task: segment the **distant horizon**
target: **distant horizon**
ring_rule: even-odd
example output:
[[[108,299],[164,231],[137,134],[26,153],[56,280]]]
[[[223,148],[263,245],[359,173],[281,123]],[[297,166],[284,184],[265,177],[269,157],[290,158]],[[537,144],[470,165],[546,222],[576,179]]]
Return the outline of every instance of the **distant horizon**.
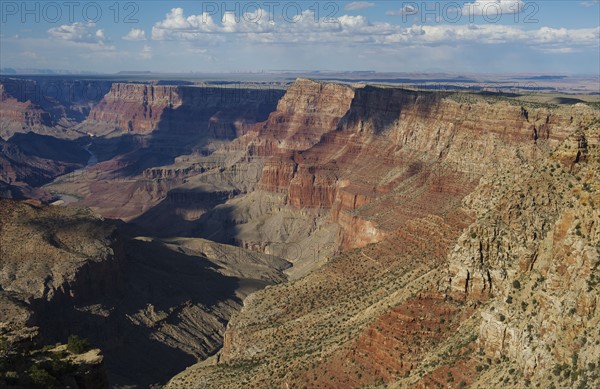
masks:
[[[281,74],[290,73],[294,74],[315,73],[346,74],[350,73],[355,74],[374,74],[429,75],[441,74],[458,76],[467,75],[473,75],[516,76],[520,75],[527,76],[583,76],[600,78],[600,73],[547,72],[495,72],[457,71],[388,71],[366,70],[347,70],[341,69],[337,70],[327,69],[271,69],[257,70],[205,71],[190,71],[186,72],[168,71],[136,70],[122,70],[111,72],[89,71],[73,69],[46,68],[20,68],[4,67],[0,69],[0,75],[5,76],[19,75],[20,76],[41,76],[46,75],[50,76],[54,75],[58,76],[67,75],[100,75],[141,74],[174,75],[207,74],[212,74],[216,75],[221,74],[227,75],[232,74]],[[7,69],[13,71],[7,73]]]

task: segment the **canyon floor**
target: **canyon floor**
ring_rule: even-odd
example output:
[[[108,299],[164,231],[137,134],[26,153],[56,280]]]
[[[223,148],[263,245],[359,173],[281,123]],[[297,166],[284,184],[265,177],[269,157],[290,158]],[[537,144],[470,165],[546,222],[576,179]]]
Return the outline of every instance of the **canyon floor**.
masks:
[[[210,85],[172,85],[168,83],[78,80],[81,90],[102,89],[102,96],[87,100],[84,93],[68,100],[30,101],[15,93],[14,85],[43,88],[43,79],[0,79],[1,93],[0,217],[0,383],[12,387],[42,386],[69,387],[268,388],[352,388],[367,387],[428,388],[497,387],[582,388],[599,386],[600,346],[598,299],[600,252],[600,99],[591,93],[573,98],[563,93],[506,93],[417,90],[395,86],[319,81],[300,78],[289,84],[224,86]],[[72,334],[88,340],[90,346],[80,355],[62,346]]]

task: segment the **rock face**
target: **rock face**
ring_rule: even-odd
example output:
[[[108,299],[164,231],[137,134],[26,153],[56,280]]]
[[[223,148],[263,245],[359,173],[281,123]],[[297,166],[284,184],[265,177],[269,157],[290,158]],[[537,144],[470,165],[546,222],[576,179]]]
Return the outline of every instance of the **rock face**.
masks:
[[[528,379],[548,385],[560,385],[567,370],[573,384],[586,385],[590,377],[588,365],[597,363],[600,355],[597,345],[590,344],[589,337],[598,339],[597,324],[599,318],[597,307],[597,272],[600,261],[600,233],[598,229],[599,212],[595,205],[600,199],[598,192],[600,152],[600,128],[596,125],[576,131],[546,159],[530,170],[505,180],[506,188],[500,188],[492,182],[472,195],[471,204],[480,217],[459,239],[449,259],[449,277],[451,290],[465,294],[468,299],[492,299],[492,304],[481,311],[480,344],[490,356],[508,358],[516,363]],[[482,197],[489,197],[489,190],[497,191],[498,195],[489,208],[483,209],[478,203]],[[558,374],[547,374],[554,370]]]
[[[356,214],[358,210],[391,197],[412,177],[421,183],[428,182],[426,191],[450,193],[459,199],[472,189],[471,185],[485,173],[500,166],[514,166],[540,157],[545,148],[554,147],[566,137],[566,131],[572,119],[569,115],[544,109],[528,109],[507,103],[489,103],[482,99],[461,102],[458,96],[367,86],[351,87],[300,79],[293,84],[268,120],[251,131],[248,152],[252,155],[272,156],[265,163],[259,184],[259,189],[284,194],[289,205],[296,208],[331,208],[331,220],[340,224],[345,232],[341,235],[342,247],[355,247],[379,240],[396,225],[369,219],[382,216],[375,204],[364,218]]]
[[[79,216],[61,215],[61,229],[48,224],[48,209],[34,204],[42,216],[22,213],[24,222],[10,221],[57,261],[23,261],[38,276],[28,283],[17,259],[8,260],[1,288],[31,295],[29,306],[18,296],[14,315],[39,323],[41,339],[62,340],[70,333],[88,333],[104,351],[110,379],[118,384],[154,384],[221,349],[218,355],[175,376],[167,387],[311,387],[338,388],[387,385],[391,387],[504,386],[519,388],[535,383],[542,387],[598,386],[597,280],[598,244],[598,111],[588,105],[552,106],[486,94],[420,92],[396,88],[359,85],[350,86],[299,79],[280,100],[265,101],[263,91],[246,91],[238,101],[224,88],[116,83],[78,130],[96,133],[92,147],[101,162],[71,178],[64,176],[48,188],[75,195],[100,214],[132,222],[126,225],[117,222],[118,238],[115,244],[97,245],[88,236],[104,236],[96,221],[79,223]],[[77,262],[73,275],[60,267],[53,273],[63,250],[66,263]],[[115,258],[102,257],[102,247],[111,247]],[[86,285],[99,283],[102,299]],[[154,237],[141,236],[136,224]],[[18,247],[15,229],[9,242]],[[285,271],[293,281],[262,288],[286,280]]]
[[[111,81],[64,79],[39,76],[28,79],[4,77],[0,77],[0,137],[7,140],[16,133],[23,133],[32,132],[64,139],[75,139],[84,135],[72,127],[86,118],[92,106],[98,102],[110,88]]]
[[[125,84],[115,83],[102,101],[91,112],[89,118],[95,122],[101,122],[107,125],[112,125],[116,128],[130,132],[141,133],[149,133],[155,129],[165,109],[175,109],[181,106],[182,102],[177,87],[157,86],[142,84]]]
[[[324,134],[335,129],[348,110],[354,94],[353,90],[349,87],[337,84],[316,82],[308,79],[299,79],[290,86],[279,102],[275,111],[269,117],[265,123],[258,126],[254,131],[256,136],[249,149],[251,154],[269,156],[282,152],[293,150],[307,150],[319,142]]]
[[[224,160],[203,162],[197,159],[211,153],[222,143],[235,137],[257,122],[265,120],[275,107],[282,91],[275,89],[216,88],[115,83],[110,91],[92,111],[86,121],[80,125],[82,131],[108,135],[95,137],[90,148],[101,162],[81,174],[59,180],[51,189],[58,192],[71,194],[80,199],[77,205],[88,206],[107,217],[132,220],[155,206],[182,203],[168,201],[168,191],[181,185],[192,175],[210,170],[228,167]],[[227,183],[221,183],[229,193],[239,193],[239,189]],[[171,208],[160,213],[171,212],[177,215],[178,210]],[[191,194],[190,198],[199,199],[203,196]],[[223,192],[224,188],[216,188],[216,192]],[[191,188],[184,188],[184,192],[189,193]],[[199,214],[195,208],[190,212]]]
[[[86,122],[86,126],[91,126],[97,133],[136,134],[149,134],[156,131],[170,135],[199,134],[203,133],[217,139],[232,139],[271,112],[281,94],[279,90],[268,90],[232,88],[221,88],[115,83],[103,99],[92,109]]]
[[[50,114],[29,101],[19,101],[13,96],[6,92],[4,84],[0,83],[0,137],[7,139],[17,132],[22,132],[27,129],[49,127],[53,125]]]
[[[66,338],[48,338],[47,333],[54,325],[65,325],[59,311],[49,308],[63,303],[74,304],[85,300],[86,296],[96,296],[109,295],[119,283],[120,273],[114,264],[117,253],[114,249],[114,227],[101,223],[100,219],[87,212],[58,210],[46,208],[36,201],[21,202],[0,200],[0,303],[2,314],[0,318],[0,337],[3,342],[3,362],[0,380],[3,387],[64,386],[86,389],[108,388],[107,374],[100,350],[93,350],[81,355],[71,355],[63,348],[56,352],[41,346],[52,341],[66,341]],[[82,278],[95,284],[93,289],[83,285]]]
[[[6,185],[6,193],[3,197],[13,198],[30,197],[48,200],[53,196],[38,187],[50,182],[57,177],[84,166],[90,155],[76,143],[30,132],[26,134],[15,134],[6,142],[0,139],[0,182]]]
[[[121,231],[124,226],[110,223],[84,209],[45,206],[36,201],[22,202],[0,200],[0,304],[3,314],[0,320],[4,336],[23,338],[21,322],[33,328],[37,345],[65,342],[73,334],[88,338],[92,345],[100,347],[105,357],[96,364],[105,363],[111,385],[142,385],[159,384],[185,367],[216,352],[221,346],[226,323],[248,294],[266,286],[286,280],[282,272],[290,265],[284,260],[198,239],[173,239],[161,242],[149,238],[133,237]],[[80,388],[105,387],[90,381],[94,374],[90,373]]]
[[[252,127],[239,127],[228,136],[244,133],[226,146],[206,142],[206,134],[212,123],[231,123],[230,113],[250,105],[240,122],[249,124],[258,118],[254,109],[268,104],[263,101],[256,107],[252,95],[263,91],[248,92],[248,99],[223,101],[230,91],[223,89],[126,84],[114,84],[112,90],[92,112],[87,124],[97,123],[110,131],[131,129],[130,133],[148,134],[133,152],[97,165],[93,180],[83,179],[53,186],[53,190],[70,193],[82,198],[81,205],[90,206],[105,216],[137,221],[146,227],[152,227],[149,218],[180,226],[183,234],[196,236],[209,228],[209,222],[224,225],[240,222],[248,225],[218,233],[222,242],[237,242],[246,248],[261,243],[244,233],[261,225],[272,225],[279,222],[251,224],[248,214],[256,214],[249,203],[241,200],[235,207],[222,208],[219,215],[206,215],[225,188],[228,194],[223,203],[257,190],[281,196],[281,204],[273,204],[266,208],[290,208],[292,212],[315,209],[310,225],[322,224],[324,220],[340,229],[332,247],[347,249],[379,241],[413,215],[415,207],[437,214],[445,213],[473,189],[482,175],[491,170],[514,166],[538,159],[565,137],[572,118],[572,112],[529,107],[475,95],[422,92],[371,86],[350,86],[300,79],[291,85],[268,118]],[[263,241],[290,242],[291,237],[284,231],[270,227],[258,233]],[[95,150],[120,148],[101,140]],[[193,201],[170,201],[169,190],[176,197]],[[122,175],[117,183],[109,178],[114,175]],[[130,125],[122,118],[134,118]],[[396,207],[397,202],[412,206]],[[229,172],[238,174],[232,181]]]
[[[593,164],[599,114],[588,106],[546,107],[483,95],[428,93],[381,87],[341,87],[337,94],[350,102],[345,114],[338,110],[329,130],[310,116],[316,112],[333,112],[324,99],[313,96],[332,89],[313,81],[299,79],[268,120],[234,143],[247,142],[247,153],[265,158],[258,188],[283,198],[286,209],[321,209],[340,229],[337,243],[345,252],[302,279],[258,292],[246,299],[243,310],[229,323],[217,364],[196,365],[172,379],[167,387],[352,387],[387,384],[393,387],[431,387],[453,383],[478,387],[501,385],[519,387],[536,381],[556,386],[569,382],[583,386],[599,379],[589,369],[598,363],[596,320],[595,277],[598,238],[596,229],[595,188],[597,166]],[[320,101],[323,106],[308,110],[305,101]],[[306,131],[306,143],[290,141]],[[306,99],[297,98],[297,90],[309,90]],[[318,122],[315,127],[296,124]],[[579,195],[580,205],[571,197]],[[290,108],[295,100],[299,109]]]

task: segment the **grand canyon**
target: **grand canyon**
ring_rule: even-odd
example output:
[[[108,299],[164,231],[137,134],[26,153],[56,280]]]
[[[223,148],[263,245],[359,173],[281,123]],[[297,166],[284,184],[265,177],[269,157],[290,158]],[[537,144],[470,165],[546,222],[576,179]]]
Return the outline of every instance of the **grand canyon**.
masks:
[[[598,310],[600,250],[600,108],[598,100],[557,97],[551,94],[419,89],[386,83],[329,81],[305,78],[271,83],[207,83],[38,76],[0,77],[0,312],[0,381],[4,387],[327,388],[387,387],[391,388],[594,387],[600,385],[600,315]],[[47,95],[48,90],[72,91]]]

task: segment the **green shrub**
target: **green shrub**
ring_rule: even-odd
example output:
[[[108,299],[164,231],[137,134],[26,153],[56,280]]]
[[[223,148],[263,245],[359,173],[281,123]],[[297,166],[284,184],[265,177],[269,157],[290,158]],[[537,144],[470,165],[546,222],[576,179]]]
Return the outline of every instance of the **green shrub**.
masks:
[[[7,354],[12,350],[12,346],[11,345],[5,337],[0,337],[0,354]]]
[[[594,363],[588,363],[588,370],[593,371],[595,371],[596,367],[596,364]]]
[[[521,288],[521,284],[520,284],[519,280],[514,280],[512,284],[514,289],[519,289]]]
[[[28,371],[28,377],[32,387],[36,388],[51,389],[58,388],[59,384],[58,380],[54,377],[47,371],[41,367],[37,365],[33,365]]]
[[[53,357],[50,363],[50,368],[52,373],[55,377],[59,377],[76,371],[77,367],[69,361],[58,359]]]
[[[75,354],[80,354],[85,352],[89,350],[90,348],[89,341],[76,335],[73,335],[68,338],[67,347],[67,349],[71,352]]]

